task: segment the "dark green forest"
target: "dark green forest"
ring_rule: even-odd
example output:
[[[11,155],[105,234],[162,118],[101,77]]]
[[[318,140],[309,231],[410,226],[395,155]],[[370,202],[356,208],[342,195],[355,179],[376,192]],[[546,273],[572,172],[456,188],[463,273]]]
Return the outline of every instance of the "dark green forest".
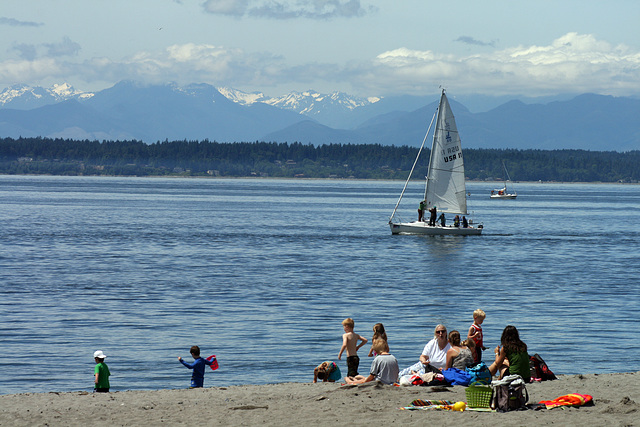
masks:
[[[98,175],[113,176],[172,176],[271,177],[388,179],[405,179],[414,161],[418,149],[414,147],[371,144],[331,144],[316,146],[308,144],[260,142],[222,143],[207,141],[167,141],[148,144],[138,141],[98,141],[39,138],[0,139],[0,174]],[[637,182],[640,178],[640,151],[627,152],[570,150],[466,149],[464,153],[466,177],[471,180],[502,180],[504,176],[502,161],[506,163],[512,181],[598,182]],[[417,179],[423,179],[429,154],[427,149],[413,176]]]

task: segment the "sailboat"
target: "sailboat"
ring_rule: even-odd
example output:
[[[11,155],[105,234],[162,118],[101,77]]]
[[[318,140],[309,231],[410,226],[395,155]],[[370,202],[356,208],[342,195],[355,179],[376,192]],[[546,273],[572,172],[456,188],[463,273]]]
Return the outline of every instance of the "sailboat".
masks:
[[[460,139],[454,117],[443,88],[438,107],[431,121],[399,199],[389,220],[389,224],[392,234],[449,235],[481,235],[483,227],[480,223],[477,227],[470,225],[466,218],[467,210],[464,165]],[[425,145],[435,119],[435,127],[427,172],[424,199],[420,204],[423,216],[420,212],[418,221],[404,222],[396,217],[397,211],[408,184]],[[459,221],[458,225],[452,224],[448,225],[441,219],[437,222],[435,217],[438,213],[443,214],[455,215]],[[428,222],[424,216],[429,216]],[[449,220],[453,220],[450,215]]]
[[[517,197],[517,193],[514,189],[513,193],[509,193],[507,190],[507,182],[511,180],[505,165],[504,160],[502,163],[506,178],[504,182],[504,185],[502,189],[496,189],[491,191],[490,198],[495,199],[514,199]]]

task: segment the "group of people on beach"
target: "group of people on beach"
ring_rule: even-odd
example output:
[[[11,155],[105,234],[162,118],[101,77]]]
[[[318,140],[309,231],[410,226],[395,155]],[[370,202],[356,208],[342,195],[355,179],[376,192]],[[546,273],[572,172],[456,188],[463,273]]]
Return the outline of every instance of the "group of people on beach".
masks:
[[[474,320],[467,333],[466,339],[462,340],[459,332],[454,330],[447,334],[447,328],[441,324],[437,325],[434,331],[434,337],[425,345],[418,362],[400,371],[397,359],[389,351],[389,347],[384,326],[380,323],[374,324],[373,331],[372,345],[368,355],[374,357],[368,376],[359,375],[359,357],[356,352],[362,347],[367,344],[368,340],[354,332],[354,321],[349,317],[342,322],[344,330],[342,346],[338,355],[340,361],[346,349],[348,373],[344,380],[348,384],[358,384],[376,380],[386,384],[394,384],[407,375],[421,375],[430,373],[436,376],[451,368],[463,370],[478,365],[482,360],[482,354],[484,350],[482,324],[486,317],[485,311],[478,309],[473,312]],[[529,357],[526,344],[520,338],[517,329],[509,324],[503,331],[501,338],[501,344],[494,349],[495,358],[488,368],[492,376],[499,373],[501,378],[507,375],[520,375],[527,383],[530,379]],[[323,381],[338,381],[342,376],[338,365],[332,361],[325,361],[314,369],[314,383],[319,379]]]
[[[345,350],[347,355],[346,361],[348,371],[345,381],[349,384],[358,384],[377,380],[387,384],[393,384],[397,379],[399,370],[397,359],[389,353],[389,349],[386,332],[382,323],[375,324],[373,329],[372,345],[367,356],[375,356],[368,376],[364,377],[358,373],[359,363],[359,357],[356,352],[369,341],[366,338],[354,332],[355,321],[351,318],[347,318],[342,323],[344,329],[343,342],[338,357],[340,361]],[[334,361],[326,361],[314,368],[314,384],[319,379],[325,382],[333,382],[342,378],[341,371]]]
[[[483,344],[482,324],[487,316],[483,310],[479,309],[473,312],[474,320],[468,331],[466,339],[462,340],[459,332],[454,330],[447,334],[447,328],[441,324],[437,325],[434,331],[434,338],[427,343],[419,357],[419,361],[403,370],[399,369],[398,361],[390,352],[387,335],[383,323],[376,323],[373,327],[372,344],[367,356],[374,356],[368,376],[360,375],[358,350],[369,342],[366,338],[354,332],[355,321],[350,317],[341,322],[344,330],[343,342],[338,355],[340,361],[346,351],[347,375],[344,380],[348,384],[359,384],[374,381],[379,381],[385,384],[394,384],[407,375],[423,375],[429,373],[437,375],[451,368],[463,370],[479,364],[482,360],[482,351],[486,350]],[[529,357],[526,344],[520,340],[518,330],[510,325],[504,328],[501,338],[501,345],[494,349],[495,359],[488,368],[492,376],[500,372],[500,378],[506,375],[520,375],[527,383],[530,379]],[[214,371],[218,367],[215,355],[205,358],[200,357],[200,347],[192,346],[190,350],[194,363],[188,363],[180,357],[177,358],[183,365],[193,371],[190,388],[203,388],[205,367],[210,366]],[[110,372],[105,360],[107,356],[99,349],[94,354],[95,365],[94,376],[94,392],[109,392],[109,380]],[[342,375],[338,365],[332,361],[326,361],[315,367],[313,382],[319,380],[333,382],[341,380]]]

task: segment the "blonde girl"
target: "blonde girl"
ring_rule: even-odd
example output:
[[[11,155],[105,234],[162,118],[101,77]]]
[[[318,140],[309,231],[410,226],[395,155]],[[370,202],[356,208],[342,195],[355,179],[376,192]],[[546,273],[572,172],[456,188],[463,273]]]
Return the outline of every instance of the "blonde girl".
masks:
[[[375,355],[374,346],[376,340],[383,340],[387,343],[387,336],[385,330],[385,329],[382,323],[377,323],[373,326],[373,330],[372,345],[369,352],[368,356],[371,357]]]

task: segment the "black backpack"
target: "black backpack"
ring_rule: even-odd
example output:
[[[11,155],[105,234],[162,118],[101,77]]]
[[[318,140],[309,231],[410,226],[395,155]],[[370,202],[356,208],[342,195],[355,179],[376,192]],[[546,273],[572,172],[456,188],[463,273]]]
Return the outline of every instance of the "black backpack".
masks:
[[[531,378],[539,378],[543,381],[550,380],[554,380],[558,378],[555,375],[548,367],[544,360],[537,353],[530,357],[530,364]]]
[[[493,394],[490,407],[498,412],[504,412],[527,409],[526,406],[529,398],[524,381],[520,375],[510,375],[501,380],[495,381],[490,385],[493,389]]]

